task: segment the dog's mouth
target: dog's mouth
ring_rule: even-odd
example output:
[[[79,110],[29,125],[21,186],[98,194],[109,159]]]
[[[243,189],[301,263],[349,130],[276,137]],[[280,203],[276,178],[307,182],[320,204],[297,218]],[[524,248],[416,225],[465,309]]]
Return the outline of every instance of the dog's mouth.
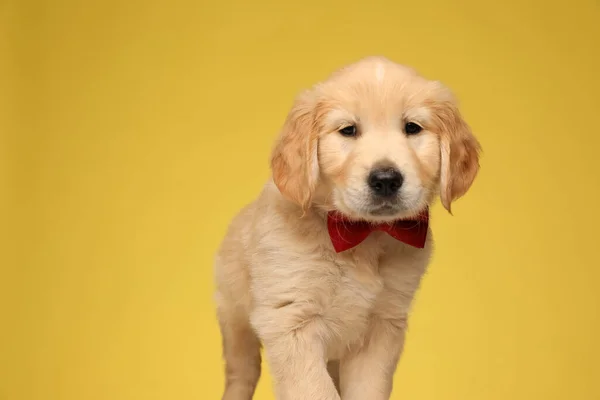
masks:
[[[420,209],[424,206],[418,202],[411,201],[401,196],[386,199],[370,197],[366,199],[359,195],[354,197],[352,192],[341,192],[335,198],[333,204],[329,205],[329,210],[333,209],[343,214],[352,219],[362,220],[376,222],[388,222],[409,217],[417,214]]]
[[[371,219],[379,221],[389,221],[410,218],[420,213],[423,209],[427,207],[426,204],[415,204],[411,202],[407,202],[400,198],[398,201],[384,201],[377,204],[373,204],[364,212],[366,219]]]
[[[397,214],[401,211],[402,208],[398,205],[392,204],[390,203],[386,203],[373,208],[369,209],[369,214],[375,216],[379,217],[388,216],[393,216]]]
[[[335,212],[339,213],[352,220],[360,220],[375,223],[390,223],[399,220],[409,219],[419,214],[423,209],[414,209],[406,207],[406,205],[402,203],[387,203],[385,204],[381,204],[357,211],[349,209],[341,209],[337,208]]]

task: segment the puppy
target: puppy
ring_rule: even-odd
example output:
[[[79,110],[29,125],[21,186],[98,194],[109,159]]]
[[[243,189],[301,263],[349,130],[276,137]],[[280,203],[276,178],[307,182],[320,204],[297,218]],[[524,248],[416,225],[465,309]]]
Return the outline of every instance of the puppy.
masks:
[[[225,400],[251,400],[260,374],[262,344],[274,381],[277,400],[389,400],[393,375],[402,351],[410,305],[431,256],[432,238],[427,223],[427,209],[438,193],[448,212],[452,202],[467,192],[479,169],[480,146],[460,114],[452,94],[441,83],[420,77],[414,70],[384,58],[370,57],[341,69],[311,89],[299,95],[286,120],[271,159],[272,177],[258,198],[239,213],[232,222],[216,258],[217,307],[226,365]]]

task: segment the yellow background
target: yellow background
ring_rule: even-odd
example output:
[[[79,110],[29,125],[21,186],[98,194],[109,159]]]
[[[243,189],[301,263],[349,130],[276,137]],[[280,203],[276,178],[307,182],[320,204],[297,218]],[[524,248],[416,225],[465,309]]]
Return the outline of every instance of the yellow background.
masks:
[[[456,205],[454,218],[435,207],[433,224],[438,242],[436,256],[415,304],[406,352],[399,367],[393,399],[528,399],[600,399],[600,309],[599,214],[600,3],[592,0],[554,1],[375,1],[364,2],[309,0],[300,2],[156,0],[34,1],[0,2],[0,92],[2,215],[2,264],[0,279],[0,400],[83,400],[218,399],[223,385],[219,336],[212,305],[212,256],[232,215],[257,194],[268,174],[268,152],[295,94],[340,66],[369,54],[381,54],[416,67],[426,76],[442,80],[457,92],[465,115],[485,147],[481,173],[472,191]],[[272,399],[269,375],[264,373],[255,398]]]

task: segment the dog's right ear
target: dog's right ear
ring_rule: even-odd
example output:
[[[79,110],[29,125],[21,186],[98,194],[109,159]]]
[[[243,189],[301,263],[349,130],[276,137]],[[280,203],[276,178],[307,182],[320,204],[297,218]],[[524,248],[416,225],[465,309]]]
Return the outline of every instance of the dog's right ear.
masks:
[[[310,206],[319,175],[319,168],[317,154],[317,136],[315,118],[315,103],[312,93],[307,91],[299,95],[287,117],[271,157],[271,165],[274,182],[283,196],[301,206],[304,211]]]

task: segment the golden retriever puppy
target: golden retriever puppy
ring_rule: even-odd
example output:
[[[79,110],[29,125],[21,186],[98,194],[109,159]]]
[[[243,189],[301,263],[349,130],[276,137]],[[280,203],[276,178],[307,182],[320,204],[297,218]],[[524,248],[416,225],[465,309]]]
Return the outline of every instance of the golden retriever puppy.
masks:
[[[381,400],[390,398],[394,370],[401,355],[410,305],[431,256],[432,240],[428,226],[427,209],[438,193],[448,212],[452,202],[467,192],[477,173],[480,146],[460,114],[452,94],[441,83],[420,77],[414,70],[383,58],[369,57],[336,72],[326,80],[298,96],[288,116],[271,156],[272,177],[258,198],[239,213],[232,222],[216,258],[217,305],[226,369],[224,400],[251,400],[260,374],[262,345],[273,377],[277,400]]]

